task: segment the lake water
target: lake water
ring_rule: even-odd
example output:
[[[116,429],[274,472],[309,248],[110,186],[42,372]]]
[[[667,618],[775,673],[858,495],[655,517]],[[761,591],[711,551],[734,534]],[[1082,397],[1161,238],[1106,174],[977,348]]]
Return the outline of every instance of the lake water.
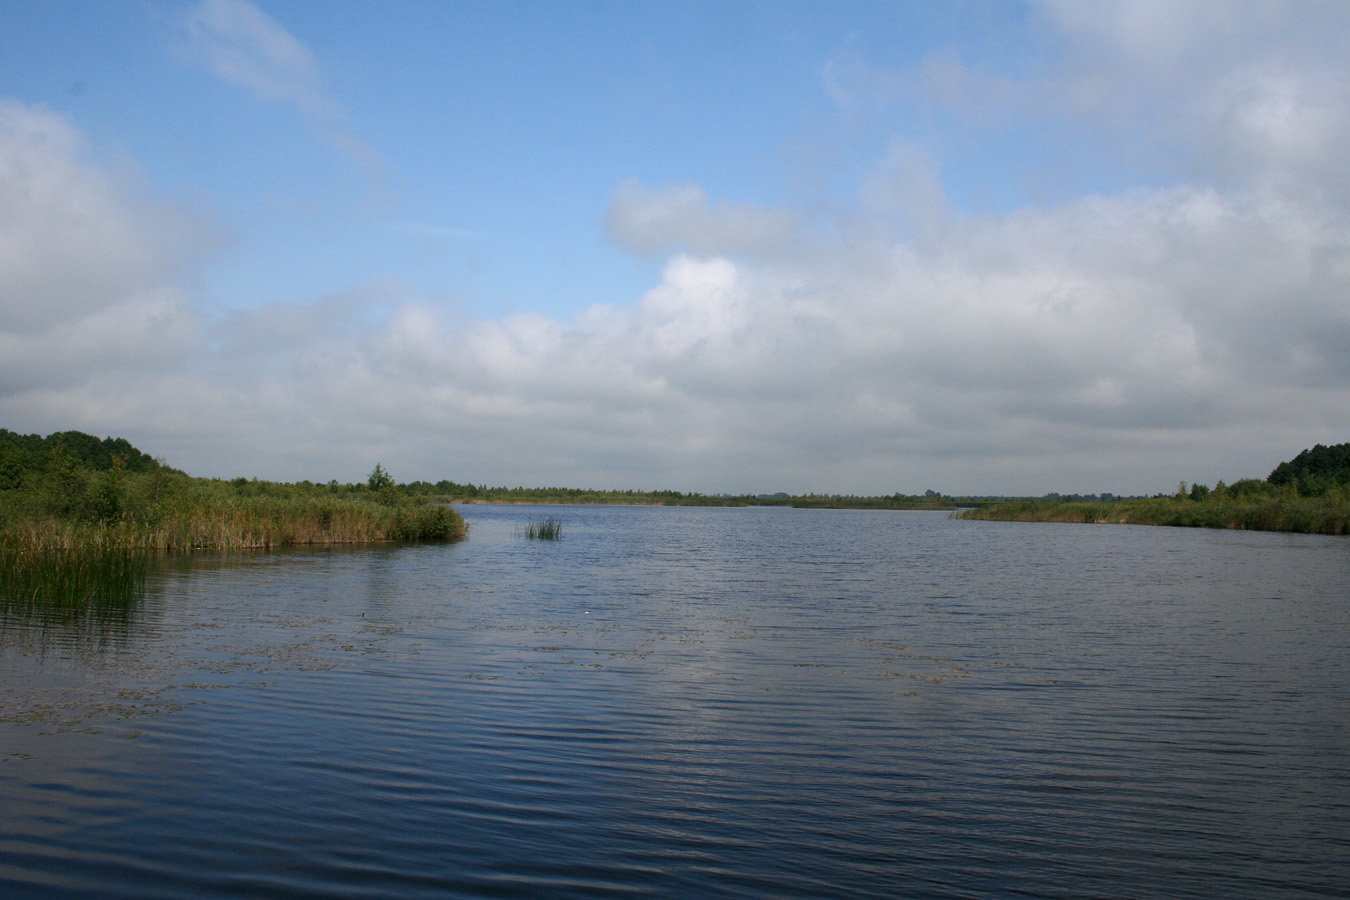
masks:
[[[470,506],[471,538],[462,544],[165,559],[148,574],[143,598],[74,614],[9,603],[0,632],[0,898],[886,897],[1239,898],[1346,897],[1350,886],[1350,539],[1136,527],[970,523],[931,513],[745,509]],[[564,521],[561,541],[527,541],[516,529],[551,513]]]

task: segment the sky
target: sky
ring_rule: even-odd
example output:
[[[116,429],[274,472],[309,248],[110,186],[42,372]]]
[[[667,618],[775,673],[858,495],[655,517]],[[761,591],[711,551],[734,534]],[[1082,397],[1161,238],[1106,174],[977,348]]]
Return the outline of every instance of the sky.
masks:
[[[1350,7],[1338,2],[710,2],[475,2],[0,0],[0,427],[27,434],[71,430],[121,438],[195,476],[360,481],[379,462],[399,481],[743,493],[1147,494],[1265,474],[1307,446],[1350,441]]]

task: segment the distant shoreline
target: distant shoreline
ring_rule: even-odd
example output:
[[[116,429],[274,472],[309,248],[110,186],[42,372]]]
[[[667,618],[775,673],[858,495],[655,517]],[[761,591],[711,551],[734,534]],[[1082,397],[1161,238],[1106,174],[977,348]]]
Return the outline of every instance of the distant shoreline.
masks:
[[[1350,534],[1350,505],[1338,496],[1327,498],[1305,497],[1289,490],[1267,498],[1248,500],[1222,497],[1193,500],[1189,498],[1173,497],[1105,502],[1088,502],[1041,500],[1016,500],[993,503],[964,512],[958,517],[969,520],[1016,522],[1048,522],[1090,524],[1129,524],[1336,535]]]
[[[1313,447],[1277,467],[1266,480],[1243,479],[1231,485],[1180,485],[1174,496],[1050,495],[1037,499],[988,496],[950,496],[935,492],[865,496],[846,494],[705,494],[666,490],[493,487],[448,481],[399,483],[378,463],[365,483],[352,484],[196,478],[168,466],[119,438],[100,439],[78,432],[25,436],[0,428],[0,551],[249,549],[416,540],[459,541],[468,528],[450,504],[549,504],[947,511],[967,520],[1144,524],[1344,535],[1350,532],[1350,444]]]

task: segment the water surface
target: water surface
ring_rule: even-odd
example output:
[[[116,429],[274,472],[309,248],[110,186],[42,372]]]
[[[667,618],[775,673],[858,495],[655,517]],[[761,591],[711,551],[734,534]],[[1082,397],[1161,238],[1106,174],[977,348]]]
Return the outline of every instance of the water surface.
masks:
[[[943,514],[814,510],[467,506],[467,543],[164,559],[144,579],[144,594],[54,618],[25,603],[0,607],[0,897],[337,897],[1341,897],[1350,883],[1350,542],[1335,538],[1152,528],[956,522]],[[516,528],[551,513],[565,522],[562,541],[525,541]]]

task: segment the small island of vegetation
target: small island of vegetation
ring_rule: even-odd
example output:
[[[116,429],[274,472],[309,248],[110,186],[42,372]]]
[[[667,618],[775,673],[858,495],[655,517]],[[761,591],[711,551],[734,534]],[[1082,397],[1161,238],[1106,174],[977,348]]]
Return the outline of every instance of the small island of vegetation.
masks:
[[[1328,446],[1319,444],[1278,465],[1265,480],[1250,478],[1227,484],[1220,480],[1212,489],[1205,484],[1180,484],[1174,494],[1135,498],[1090,497],[1052,495],[1033,499],[1010,499],[982,505],[963,512],[962,518],[1000,521],[1102,523],[1119,523],[1277,531],[1340,535],[1350,533],[1350,443]]]

